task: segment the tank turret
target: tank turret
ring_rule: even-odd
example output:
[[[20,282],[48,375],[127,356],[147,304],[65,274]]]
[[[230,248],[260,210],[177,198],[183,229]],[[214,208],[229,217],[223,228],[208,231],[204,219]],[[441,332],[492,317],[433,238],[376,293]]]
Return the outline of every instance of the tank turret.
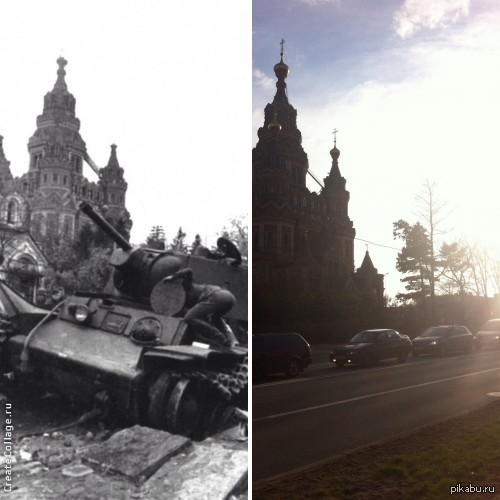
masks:
[[[115,269],[113,277],[114,284],[119,293],[141,300],[148,300],[155,283],[181,269],[182,261],[171,252],[164,252],[146,248],[134,247],[120,234],[100,215],[94,209],[89,203],[82,202],[79,207],[86,215],[112,239],[117,246],[110,258],[110,263]]]
[[[87,216],[113,240],[117,247],[113,252],[108,262],[114,267],[113,282],[116,289],[121,295],[144,304],[151,304],[151,295],[155,286],[165,278],[174,274],[181,269],[188,267],[193,269],[196,282],[220,286],[231,291],[236,299],[236,305],[226,317],[240,321],[248,321],[247,304],[247,269],[242,266],[241,254],[235,245],[227,239],[222,237],[217,239],[217,252],[208,251],[191,255],[141,247],[134,247],[120,234],[87,202],[82,202],[79,207]]]

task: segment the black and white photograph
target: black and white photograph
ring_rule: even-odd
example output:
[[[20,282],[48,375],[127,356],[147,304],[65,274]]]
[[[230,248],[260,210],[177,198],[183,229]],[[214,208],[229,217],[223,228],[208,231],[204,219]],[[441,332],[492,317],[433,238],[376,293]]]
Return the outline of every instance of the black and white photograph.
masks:
[[[17,500],[72,499],[248,499],[249,440],[248,365],[249,306],[248,302],[249,264],[248,230],[251,199],[250,134],[251,70],[251,2],[216,1],[92,0],[84,2],[53,0],[0,1],[0,40],[3,67],[0,88],[0,413],[1,417],[0,496]]]

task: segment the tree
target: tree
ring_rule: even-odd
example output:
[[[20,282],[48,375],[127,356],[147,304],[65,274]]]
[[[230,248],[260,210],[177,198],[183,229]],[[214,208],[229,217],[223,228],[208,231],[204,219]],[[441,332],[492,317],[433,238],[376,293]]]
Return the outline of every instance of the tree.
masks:
[[[435,312],[435,297],[436,285],[439,280],[441,264],[437,256],[436,245],[436,236],[444,233],[438,228],[445,217],[442,213],[445,204],[437,201],[435,193],[435,184],[426,181],[421,194],[416,197],[418,210],[416,214],[420,220],[416,224],[412,225],[402,219],[394,223],[393,238],[399,238],[405,241],[405,245],[397,258],[397,269],[404,274],[410,274],[401,280],[406,283],[407,294],[398,294],[398,298],[405,300],[419,298],[423,301],[426,296],[430,296],[431,312],[431,318],[434,322]]]
[[[497,260],[492,260],[491,267],[491,281],[496,294],[500,294],[500,260],[496,259]]]
[[[84,224],[74,242],[69,241],[59,236],[52,236],[44,238],[41,242],[51,267],[48,271],[45,279],[46,287],[50,289],[57,286],[61,286],[68,292],[79,290],[95,292],[103,292],[111,276],[112,268],[108,261],[114,246],[113,241],[99,228],[94,227],[89,224]],[[126,224],[121,219],[115,220],[105,217],[112,226],[125,237]]]
[[[442,270],[440,284],[440,289],[444,291],[448,294],[453,294],[457,293],[462,299],[466,294],[470,286],[471,263],[469,247],[458,242],[454,242],[450,244],[443,243],[439,252],[439,257]]]
[[[433,268],[431,264],[432,255],[430,238],[425,228],[418,222],[412,225],[402,219],[393,224],[393,236],[404,241],[404,246],[398,254],[396,265],[397,270],[406,275],[401,281],[405,283],[405,287],[408,292],[404,294],[398,294],[397,298],[404,301],[411,300],[419,300],[423,303],[425,297],[430,295],[430,276]]]
[[[165,249],[165,243],[166,239],[164,230],[162,226],[153,226],[147,239],[146,244],[147,247],[152,249],[163,250]]]
[[[418,207],[417,216],[424,221],[424,226],[427,231],[429,238],[430,259],[429,262],[429,272],[428,276],[431,302],[431,314],[433,321],[435,314],[435,290],[438,277],[436,276],[437,272],[438,263],[436,259],[436,252],[435,248],[437,235],[444,234],[439,228],[440,224],[447,217],[441,213],[446,204],[438,201],[435,193],[436,187],[435,183],[431,183],[427,180],[421,193],[416,198]]]
[[[182,231],[182,227],[179,227],[178,231],[176,235],[173,240],[172,244],[170,246],[170,250],[180,253],[187,253],[188,249],[187,245],[184,242],[186,235],[186,233]]]
[[[221,236],[225,237],[235,243],[244,259],[248,261],[248,227],[247,223],[246,216],[241,215],[231,219],[228,225],[223,228],[221,232]]]

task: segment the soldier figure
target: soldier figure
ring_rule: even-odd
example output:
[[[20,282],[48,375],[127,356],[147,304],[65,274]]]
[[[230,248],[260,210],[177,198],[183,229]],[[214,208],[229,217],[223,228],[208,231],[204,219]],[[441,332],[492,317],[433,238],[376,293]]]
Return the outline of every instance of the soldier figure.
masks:
[[[203,340],[223,346],[231,346],[237,344],[237,339],[221,318],[222,316],[231,310],[236,301],[234,295],[229,291],[218,286],[207,284],[197,284],[193,283],[193,272],[191,268],[186,268],[178,271],[174,274],[163,281],[170,281],[181,280],[182,285],[186,293],[186,297],[184,305],[185,314],[184,319],[187,324],[194,327],[197,332],[196,336],[199,340]]]

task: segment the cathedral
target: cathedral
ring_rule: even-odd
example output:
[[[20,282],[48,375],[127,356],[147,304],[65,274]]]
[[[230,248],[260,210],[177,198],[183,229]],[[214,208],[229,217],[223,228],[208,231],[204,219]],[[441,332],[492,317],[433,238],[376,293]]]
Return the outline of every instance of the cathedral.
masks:
[[[264,124],[258,131],[258,141],[253,151],[252,161],[253,177],[253,268],[254,304],[259,304],[268,295],[274,293],[280,295],[318,292],[324,296],[368,296],[374,302],[382,306],[384,289],[383,275],[378,273],[367,251],[361,267],[355,270],[354,261],[354,243],[356,232],[349,215],[350,194],[346,187],[346,180],[341,174],[339,166],[340,151],[335,143],[330,153],[332,162],[330,171],[324,180],[320,192],[313,192],[306,187],[306,176],[310,175],[307,155],[302,146],[301,133],[297,126],[297,111],[288,101],[286,80],[290,68],[283,62],[283,47],[280,60],[274,67],[277,91],[272,102],[266,105],[264,112]]]
[[[74,241],[84,224],[92,224],[85,214],[77,209],[81,201],[88,201],[113,224],[129,231],[132,223],[125,205],[127,183],[117,157],[117,145],[112,144],[109,160],[105,167],[99,169],[92,160],[80,133],[80,122],[75,113],[76,98],[69,92],[65,79],[67,61],[61,57],[57,61],[57,77],[53,89],[44,96],[42,113],[36,119],[36,129],[28,142],[29,164],[27,172],[18,178],[13,177],[3,144],[4,137],[0,136],[0,227],[5,232],[14,235],[23,233],[32,243],[23,258],[36,268],[39,278],[41,265],[37,260],[42,259],[40,252],[49,242]],[[90,181],[82,174],[85,161],[96,173],[96,181]],[[9,265],[9,255],[3,255],[4,267]]]

